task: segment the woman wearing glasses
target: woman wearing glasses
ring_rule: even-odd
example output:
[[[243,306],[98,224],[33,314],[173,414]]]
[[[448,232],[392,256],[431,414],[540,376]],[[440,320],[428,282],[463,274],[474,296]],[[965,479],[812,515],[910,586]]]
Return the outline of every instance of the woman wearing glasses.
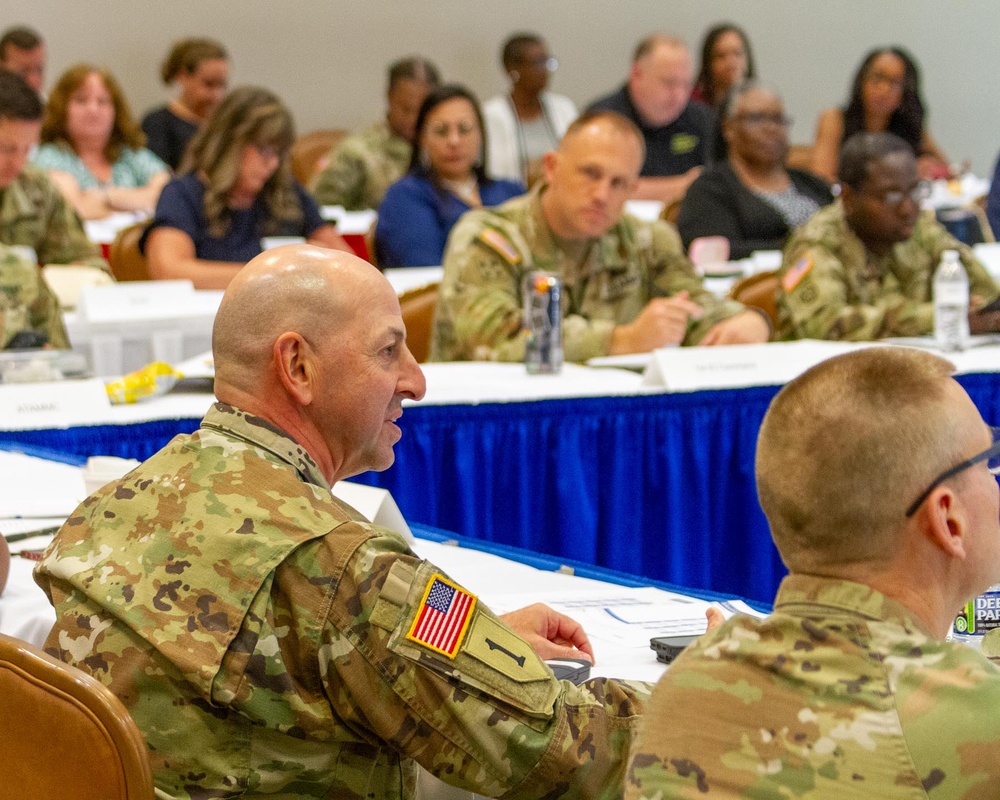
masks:
[[[845,107],[828,109],[820,117],[817,128],[812,167],[814,172],[832,183],[836,181],[840,149],[849,137],[858,132],[886,132],[895,134],[907,142],[917,157],[920,176],[925,179],[948,177],[950,172],[947,159],[925,127],[925,107],[921,96],[919,71],[913,57],[899,46],[875,49],[867,54],[853,80],[851,97]]]
[[[440,265],[448,234],[461,215],[470,209],[499,204],[524,192],[524,186],[516,181],[489,178],[486,166],[482,116],[475,98],[464,86],[446,85],[431,91],[420,108],[416,126],[415,141],[408,174],[389,188],[378,210],[378,220],[375,233],[377,260],[380,268]]]
[[[821,207],[832,201],[827,183],[810,173],[785,167],[788,121],[781,100],[775,93],[752,82],[743,82],[732,89],[721,107],[716,127],[714,162],[689,188],[680,210],[677,225],[686,248],[696,237],[723,236],[729,240],[732,260],[748,257],[753,251],[781,249],[791,230],[805,222]]]
[[[244,264],[262,251],[264,237],[301,237],[316,245],[352,252],[331,226],[321,218],[316,203],[292,177],[288,155],[294,136],[292,117],[280,99],[267,90],[255,87],[240,87],[227,96],[206,121],[188,147],[177,176],[163,190],[153,219],[139,245],[148,258],[150,275],[155,279],[190,279],[198,289],[224,289]]]
[[[483,105],[489,150],[489,163],[494,177],[518,180],[530,186],[541,174],[541,159],[545,152],[555,149],[566,129],[578,115],[577,107],[569,98],[546,91],[551,76],[559,63],[551,56],[543,39],[535,33],[519,33],[510,37],[504,45],[501,57],[503,68],[509,78],[511,87],[508,94],[490,99]]]

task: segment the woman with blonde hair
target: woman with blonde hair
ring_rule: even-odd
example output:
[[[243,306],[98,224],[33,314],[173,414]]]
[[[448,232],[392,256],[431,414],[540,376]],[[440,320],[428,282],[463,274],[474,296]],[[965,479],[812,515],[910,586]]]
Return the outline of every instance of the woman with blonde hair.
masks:
[[[147,137],[147,146],[174,170],[178,168],[188,144],[197,132],[198,128],[224,97],[228,82],[229,56],[223,45],[215,40],[204,38],[187,38],[175,43],[163,63],[160,71],[162,82],[168,86],[176,83],[180,88],[180,94],[167,105],[150,111],[142,120],[142,128]]]
[[[268,90],[256,87],[239,87],[223,100],[189,144],[177,177],[164,188],[154,218],[139,244],[148,259],[150,274],[155,279],[190,279],[197,288],[224,288],[245,263],[263,251],[263,239],[270,237],[301,237],[317,245],[351,252],[350,248],[320,216],[316,203],[292,177],[288,155],[295,136],[292,116],[280,99]]]
[[[100,219],[118,211],[152,211],[162,188],[170,178],[167,166],[144,146],[145,137],[135,120],[119,84],[108,70],[88,64],[79,64],[64,72],[49,96],[41,132],[41,144],[33,158],[34,164],[48,171],[49,176],[84,219]]]

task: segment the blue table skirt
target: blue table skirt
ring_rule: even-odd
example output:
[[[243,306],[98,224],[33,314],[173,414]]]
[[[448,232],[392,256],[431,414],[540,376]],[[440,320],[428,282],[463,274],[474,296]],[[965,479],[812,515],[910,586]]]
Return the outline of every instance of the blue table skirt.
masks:
[[[478,538],[684,586],[770,602],[784,572],[758,503],[753,475],[755,441],[763,415],[777,387],[691,393],[465,406],[409,407],[400,422],[404,437],[396,447],[396,464],[384,473],[366,473],[355,480],[390,489],[407,520]],[[194,430],[196,419],[136,424],[0,434],[0,445],[27,444],[78,455],[102,454],[146,458],[176,433]],[[1000,373],[961,376],[960,380],[989,423],[1000,423]]]

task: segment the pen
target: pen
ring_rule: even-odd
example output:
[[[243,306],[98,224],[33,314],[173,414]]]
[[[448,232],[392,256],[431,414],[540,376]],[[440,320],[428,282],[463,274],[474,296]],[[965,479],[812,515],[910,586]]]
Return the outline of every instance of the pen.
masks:
[[[61,526],[53,526],[34,530],[11,534],[4,536],[8,544],[33,538],[38,536],[55,534]]]

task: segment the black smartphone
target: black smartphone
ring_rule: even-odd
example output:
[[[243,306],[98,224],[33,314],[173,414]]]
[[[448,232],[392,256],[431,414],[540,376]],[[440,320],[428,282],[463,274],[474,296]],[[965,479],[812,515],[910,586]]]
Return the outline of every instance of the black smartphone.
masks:
[[[586,660],[565,658],[566,659],[552,659],[544,661],[552,670],[556,678],[560,680],[568,680],[575,684],[579,684],[588,679],[590,675],[591,667],[590,663]]]
[[[698,638],[700,634],[696,635],[686,635],[655,637],[650,640],[650,647],[656,654],[658,660],[669,665],[684,649]]]

